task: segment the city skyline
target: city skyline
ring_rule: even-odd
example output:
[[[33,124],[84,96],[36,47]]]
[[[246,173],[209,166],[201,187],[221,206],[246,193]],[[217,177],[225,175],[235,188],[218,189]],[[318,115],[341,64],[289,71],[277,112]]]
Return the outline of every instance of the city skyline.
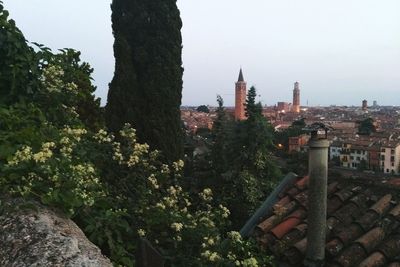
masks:
[[[280,101],[291,102],[293,82],[300,81],[302,95],[300,104],[313,106],[344,105],[360,105],[364,98],[371,104],[374,100],[383,105],[400,105],[395,96],[400,88],[399,68],[400,44],[400,19],[397,14],[400,2],[393,0],[377,3],[372,0],[336,1],[332,3],[322,3],[316,0],[307,0],[299,2],[287,0],[277,2],[255,0],[244,2],[236,0],[212,2],[208,0],[197,2],[179,0],[182,19],[184,83],[182,105],[216,105],[216,95],[221,94],[227,106],[233,106],[235,85],[238,71],[242,67],[248,86],[256,86],[262,104],[273,105]],[[94,83],[98,88],[96,95],[102,98],[102,104],[106,103],[107,90],[114,71],[113,45],[109,1],[88,0],[81,3],[75,0],[67,2],[44,0],[38,1],[4,0],[5,7],[29,41],[42,43],[53,49],[72,47],[82,52],[82,58],[90,63],[94,69]]]

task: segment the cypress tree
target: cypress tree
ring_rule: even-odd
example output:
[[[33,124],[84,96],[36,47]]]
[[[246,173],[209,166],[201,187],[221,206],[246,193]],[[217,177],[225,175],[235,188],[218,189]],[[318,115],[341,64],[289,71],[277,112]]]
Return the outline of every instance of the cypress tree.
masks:
[[[136,130],[139,141],[148,143],[151,148],[161,150],[168,160],[175,160],[181,158],[183,154],[183,134],[180,113],[183,68],[181,59],[182,41],[180,30],[182,26],[180,15],[175,0],[113,0],[111,7],[112,11],[112,26],[115,39],[114,46],[114,55],[116,60],[114,77],[110,85],[106,110],[106,122],[110,131],[118,132],[126,122],[131,123]]]

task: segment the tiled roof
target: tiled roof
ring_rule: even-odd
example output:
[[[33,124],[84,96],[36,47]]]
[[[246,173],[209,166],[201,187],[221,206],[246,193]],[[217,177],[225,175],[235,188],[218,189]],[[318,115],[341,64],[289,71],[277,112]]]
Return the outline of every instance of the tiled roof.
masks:
[[[399,197],[400,190],[388,182],[382,183],[372,180],[351,180],[341,179],[339,180],[329,180],[328,187],[327,233],[326,244],[326,266],[334,267],[343,267],[358,266],[371,267],[383,266],[400,267],[400,206]],[[299,178],[295,183],[282,193],[273,207],[273,213],[258,224],[254,230],[254,234],[260,245],[266,250],[273,254],[278,261],[293,266],[302,266],[307,244],[307,237],[308,177]]]

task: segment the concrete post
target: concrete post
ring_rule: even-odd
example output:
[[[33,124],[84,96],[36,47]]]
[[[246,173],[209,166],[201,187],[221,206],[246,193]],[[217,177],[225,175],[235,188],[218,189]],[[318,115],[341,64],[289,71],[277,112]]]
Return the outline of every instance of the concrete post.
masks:
[[[326,226],[327,202],[327,185],[328,163],[328,154],[329,142],[325,139],[319,139],[315,134],[309,142],[309,198],[308,221],[306,258],[304,262],[305,266],[314,267],[323,266],[325,258]]]

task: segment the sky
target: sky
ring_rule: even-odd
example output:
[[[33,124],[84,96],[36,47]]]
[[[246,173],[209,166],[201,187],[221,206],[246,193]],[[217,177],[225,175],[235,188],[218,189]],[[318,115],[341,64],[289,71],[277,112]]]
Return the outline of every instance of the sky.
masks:
[[[300,85],[302,105],[360,105],[364,98],[371,104],[374,99],[381,105],[400,105],[400,29],[400,0],[337,0],[333,1],[307,0],[177,0],[182,19],[184,83],[182,105],[216,105],[216,94],[222,95],[227,106],[234,105],[234,84],[241,66],[249,88],[253,84],[257,89],[262,104],[273,105],[280,101],[292,102],[293,82],[298,81]],[[95,70],[93,76],[97,88],[96,95],[102,98],[102,105],[106,103],[108,85],[114,74],[113,39],[111,25],[110,0],[2,0],[5,7],[29,41],[41,43],[53,49],[70,47],[82,51],[82,59],[89,62]]]

